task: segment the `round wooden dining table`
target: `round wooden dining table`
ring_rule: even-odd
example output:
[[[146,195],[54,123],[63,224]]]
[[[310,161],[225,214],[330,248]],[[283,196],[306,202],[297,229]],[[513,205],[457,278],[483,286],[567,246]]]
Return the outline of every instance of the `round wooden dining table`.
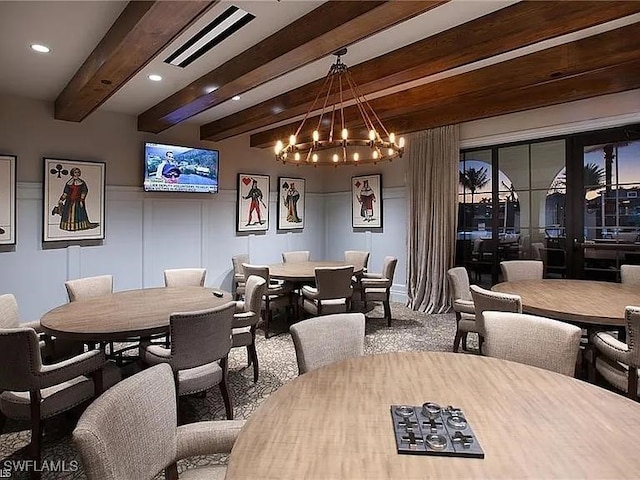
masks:
[[[435,352],[398,352],[356,358],[317,369],[300,376],[270,395],[246,423],[232,449],[226,479],[381,479],[452,478],[512,479],[589,478],[637,478],[640,471],[640,457],[637,453],[640,436],[640,404],[624,397],[579,380],[535,367],[482,356]],[[420,405],[434,401],[442,406],[452,405],[462,409],[485,454],[484,459],[398,454],[390,411],[390,405]]]
[[[44,314],[40,322],[44,332],[58,337],[86,341],[122,341],[135,338],[147,337],[154,334],[167,332],[169,325],[169,318],[172,313],[193,311],[217,307],[233,300],[231,294],[215,289],[200,287],[162,287],[122,291],[68,303],[55,308]],[[223,296],[215,296],[214,292]]]
[[[342,267],[352,264],[342,261],[305,261],[303,262],[288,262],[269,265],[269,275],[273,278],[297,283],[302,282],[315,280],[315,268],[320,267]],[[362,268],[354,267],[354,274],[362,273]]]
[[[574,323],[589,329],[596,327],[606,328],[615,327],[621,327],[625,325],[625,306],[640,306],[640,290],[637,286],[610,282],[564,279],[542,279],[505,282],[497,284],[492,287],[492,291],[520,295],[524,312]]]

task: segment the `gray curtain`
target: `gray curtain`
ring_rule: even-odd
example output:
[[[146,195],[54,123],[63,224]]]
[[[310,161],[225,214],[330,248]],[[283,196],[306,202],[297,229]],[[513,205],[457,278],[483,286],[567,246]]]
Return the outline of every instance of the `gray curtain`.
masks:
[[[453,266],[455,254],[457,214],[457,195],[459,179],[459,130],[457,125],[450,125],[411,134],[408,140],[407,187],[408,208],[407,235],[407,276],[409,308],[430,313],[442,313],[449,309],[449,298],[446,271]]]

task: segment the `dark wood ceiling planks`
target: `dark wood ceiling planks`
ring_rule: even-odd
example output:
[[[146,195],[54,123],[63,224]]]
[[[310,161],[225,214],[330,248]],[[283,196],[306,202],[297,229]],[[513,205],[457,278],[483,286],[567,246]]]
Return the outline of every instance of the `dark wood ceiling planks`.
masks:
[[[149,109],[138,117],[138,130],[157,133],[279,76],[325,56],[342,47],[351,44],[433,8],[448,0],[415,2],[369,1],[337,1],[327,2],[249,49],[208,73],[181,90]],[[209,91],[212,85],[218,87],[214,92]]]
[[[147,64],[178,35],[214,5],[217,1],[163,1],[133,1],[129,3],[97,46],[68,83],[55,101],[54,115],[56,119],[79,122],[95,110]]]

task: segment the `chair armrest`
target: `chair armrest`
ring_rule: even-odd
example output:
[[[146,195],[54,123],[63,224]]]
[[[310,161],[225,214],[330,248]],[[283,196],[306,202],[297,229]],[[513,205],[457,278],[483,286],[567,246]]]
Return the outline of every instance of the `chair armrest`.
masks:
[[[362,278],[361,283],[363,289],[370,288],[388,288],[391,286],[391,282],[385,278]]]
[[[33,329],[39,334],[43,334],[44,332],[40,324],[40,321],[31,321],[27,322],[20,323],[20,327],[28,328],[32,328]]]
[[[225,420],[223,421],[208,421],[200,422],[179,426],[177,429],[177,443],[176,460],[182,459],[195,456],[219,453],[230,453],[240,431],[245,424],[245,420]]]
[[[100,350],[92,350],[66,360],[56,363],[48,365],[42,365],[38,374],[40,390],[75,378],[79,376],[88,374],[100,369],[106,364],[106,358],[104,352]]]
[[[475,314],[475,308],[473,300],[466,300],[458,299],[453,301],[453,307],[454,311],[464,313]]]
[[[382,275],[383,274],[375,273],[364,273],[363,275],[363,279],[379,279],[383,278]]]
[[[235,313],[233,319],[232,324],[232,328],[241,328],[249,326],[252,326],[257,324],[259,318],[257,314],[253,312],[249,311],[250,312]]]
[[[319,298],[318,297],[318,292],[317,288],[306,285],[304,285],[301,290],[302,295],[306,298],[315,299]]]
[[[141,345],[139,351],[141,359],[148,365],[153,366],[162,363],[171,363],[171,350],[155,344],[144,344],[146,345]]]
[[[629,364],[630,354],[628,345],[618,340],[611,335],[605,332],[599,332],[592,336],[592,342],[595,348],[607,357],[615,361],[618,361],[625,364]]]

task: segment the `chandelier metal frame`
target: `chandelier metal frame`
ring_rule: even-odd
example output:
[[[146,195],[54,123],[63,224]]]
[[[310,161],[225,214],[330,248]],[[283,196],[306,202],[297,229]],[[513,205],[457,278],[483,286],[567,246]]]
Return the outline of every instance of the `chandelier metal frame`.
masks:
[[[367,164],[389,161],[402,156],[404,152],[404,140],[401,136],[396,143],[396,135],[388,131],[355,82],[347,65],[341,62],[341,57],[347,53],[347,49],[343,48],[333,53],[337,58],[327,74],[313,102],[296,131],[286,143],[280,139],[275,146],[276,159],[284,164],[309,165],[329,165],[333,166]],[[361,118],[361,124],[357,128],[365,127],[368,133],[366,137],[351,137],[345,123],[345,101],[353,100]],[[298,143],[298,138],[322,97],[324,99],[316,127],[311,137]],[[333,96],[338,100],[329,106],[329,99]],[[333,152],[324,152],[331,149]]]

